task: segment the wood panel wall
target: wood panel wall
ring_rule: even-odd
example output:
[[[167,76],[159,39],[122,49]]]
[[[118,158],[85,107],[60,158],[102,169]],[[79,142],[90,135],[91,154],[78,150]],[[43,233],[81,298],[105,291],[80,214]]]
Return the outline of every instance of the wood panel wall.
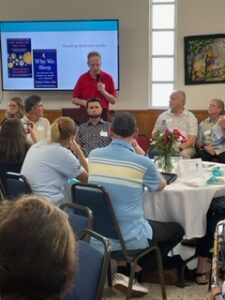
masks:
[[[149,139],[156,120],[159,114],[163,112],[165,110],[131,110],[133,111],[129,111],[134,114],[136,118],[138,126],[140,133],[145,134]],[[45,117],[49,119],[50,122],[53,122],[57,117],[61,116],[61,110],[45,110]],[[208,116],[208,112],[205,110],[194,110],[196,111],[192,111],[197,118],[199,122],[206,118]],[[5,110],[0,110],[0,120],[4,119]]]
[[[158,118],[159,114],[160,114],[166,110],[146,110],[142,111],[136,110],[134,111],[130,111],[135,115],[137,122],[140,133],[141,133],[145,134],[149,139],[152,131],[157,118]],[[199,122],[203,120],[208,117],[208,112],[205,110],[196,110],[191,112],[195,115]]]
[[[50,121],[51,124],[57,117],[61,116],[61,110],[45,110],[45,117],[49,119],[48,120]],[[2,121],[5,117],[5,110],[0,110],[0,121]]]

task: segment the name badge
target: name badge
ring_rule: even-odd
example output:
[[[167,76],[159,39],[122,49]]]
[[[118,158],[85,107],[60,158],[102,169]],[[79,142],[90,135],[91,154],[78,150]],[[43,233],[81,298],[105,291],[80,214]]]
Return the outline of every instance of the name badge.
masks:
[[[211,134],[211,130],[205,130],[204,135],[206,135],[206,136]]]
[[[108,137],[108,132],[106,131],[102,131],[104,130],[100,131],[100,136],[103,137]]]

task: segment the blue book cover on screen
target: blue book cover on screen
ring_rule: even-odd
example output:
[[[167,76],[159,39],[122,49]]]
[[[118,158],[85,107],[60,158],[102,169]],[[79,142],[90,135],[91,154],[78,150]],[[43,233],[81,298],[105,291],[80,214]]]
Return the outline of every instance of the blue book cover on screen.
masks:
[[[31,39],[29,38],[8,38],[7,41],[8,63],[8,77],[11,78],[31,78],[32,76],[32,64],[31,43]]]
[[[34,87],[37,88],[57,88],[58,86],[57,69],[57,53],[56,49],[34,49],[33,52],[34,77]]]

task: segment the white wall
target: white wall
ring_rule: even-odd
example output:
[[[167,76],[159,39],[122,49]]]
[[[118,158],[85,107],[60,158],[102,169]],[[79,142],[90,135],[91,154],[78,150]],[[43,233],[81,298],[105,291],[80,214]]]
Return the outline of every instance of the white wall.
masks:
[[[120,21],[120,89],[118,103],[112,108],[119,109],[148,109],[148,67],[149,61],[148,57],[149,49],[148,27],[149,23],[149,0],[84,0],[22,0],[18,1],[12,0],[0,0],[0,20],[23,20],[68,19],[85,19],[118,18]],[[225,8],[225,0],[177,0],[178,4],[178,11],[177,52],[178,56],[177,65],[177,88],[182,89],[187,93],[187,107],[193,109],[207,109],[209,100],[214,97],[218,97],[225,100],[225,84],[213,84],[193,86],[184,86],[184,60],[183,37],[187,35],[195,35],[217,33],[221,33],[225,32],[225,20],[224,16]],[[71,96],[69,92],[49,92],[38,92],[42,98],[47,109],[59,109],[62,107],[72,107],[70,100]],[[32,93],[28,92],[12,93],[5,92],[2,93],[3,101],[0,108],[5,108],[8,100],[11,96],[19,95],[24,98]]]
[[[148,22],[149,9],[148,0],[88,0],[41,0],[37,1],[31,0],[22,0],[18,1],[10,0],[0,0],[0,20],[26,20],[55,19],[99,19],[103,18],[107,19],[118,18],[120,21],[120,89],[118,103],[114,108],[119,109],[146,109],[148,100]],[[42,98],[46,108],[55,109],[59,109],[62,107],[72,107],[70,99],[72,94],[68,92],[55,92],[50,91],[46,92],[37,92]],[[3,92],[3,102],[0,106],[1,109],[7,105],[7,100],[16,93]],[[20,92],[20,96],[24,98],[32,93],[29,92]]]

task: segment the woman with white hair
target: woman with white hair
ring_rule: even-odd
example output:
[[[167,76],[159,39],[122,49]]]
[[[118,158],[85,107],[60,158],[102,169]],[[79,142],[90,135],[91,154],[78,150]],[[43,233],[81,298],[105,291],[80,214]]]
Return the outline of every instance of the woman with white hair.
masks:
[[[204,161],[211,161],[216,158],[220,163],[225,163],[225,136],[224,132],[225,124],[225,120],[223,116],[224,112],[224,101],[220,99],[214,99],[210,101],[208,111],[209,117],[200,123],[199,128],[198,137],[196,145],[198,150],[198,156]]]

